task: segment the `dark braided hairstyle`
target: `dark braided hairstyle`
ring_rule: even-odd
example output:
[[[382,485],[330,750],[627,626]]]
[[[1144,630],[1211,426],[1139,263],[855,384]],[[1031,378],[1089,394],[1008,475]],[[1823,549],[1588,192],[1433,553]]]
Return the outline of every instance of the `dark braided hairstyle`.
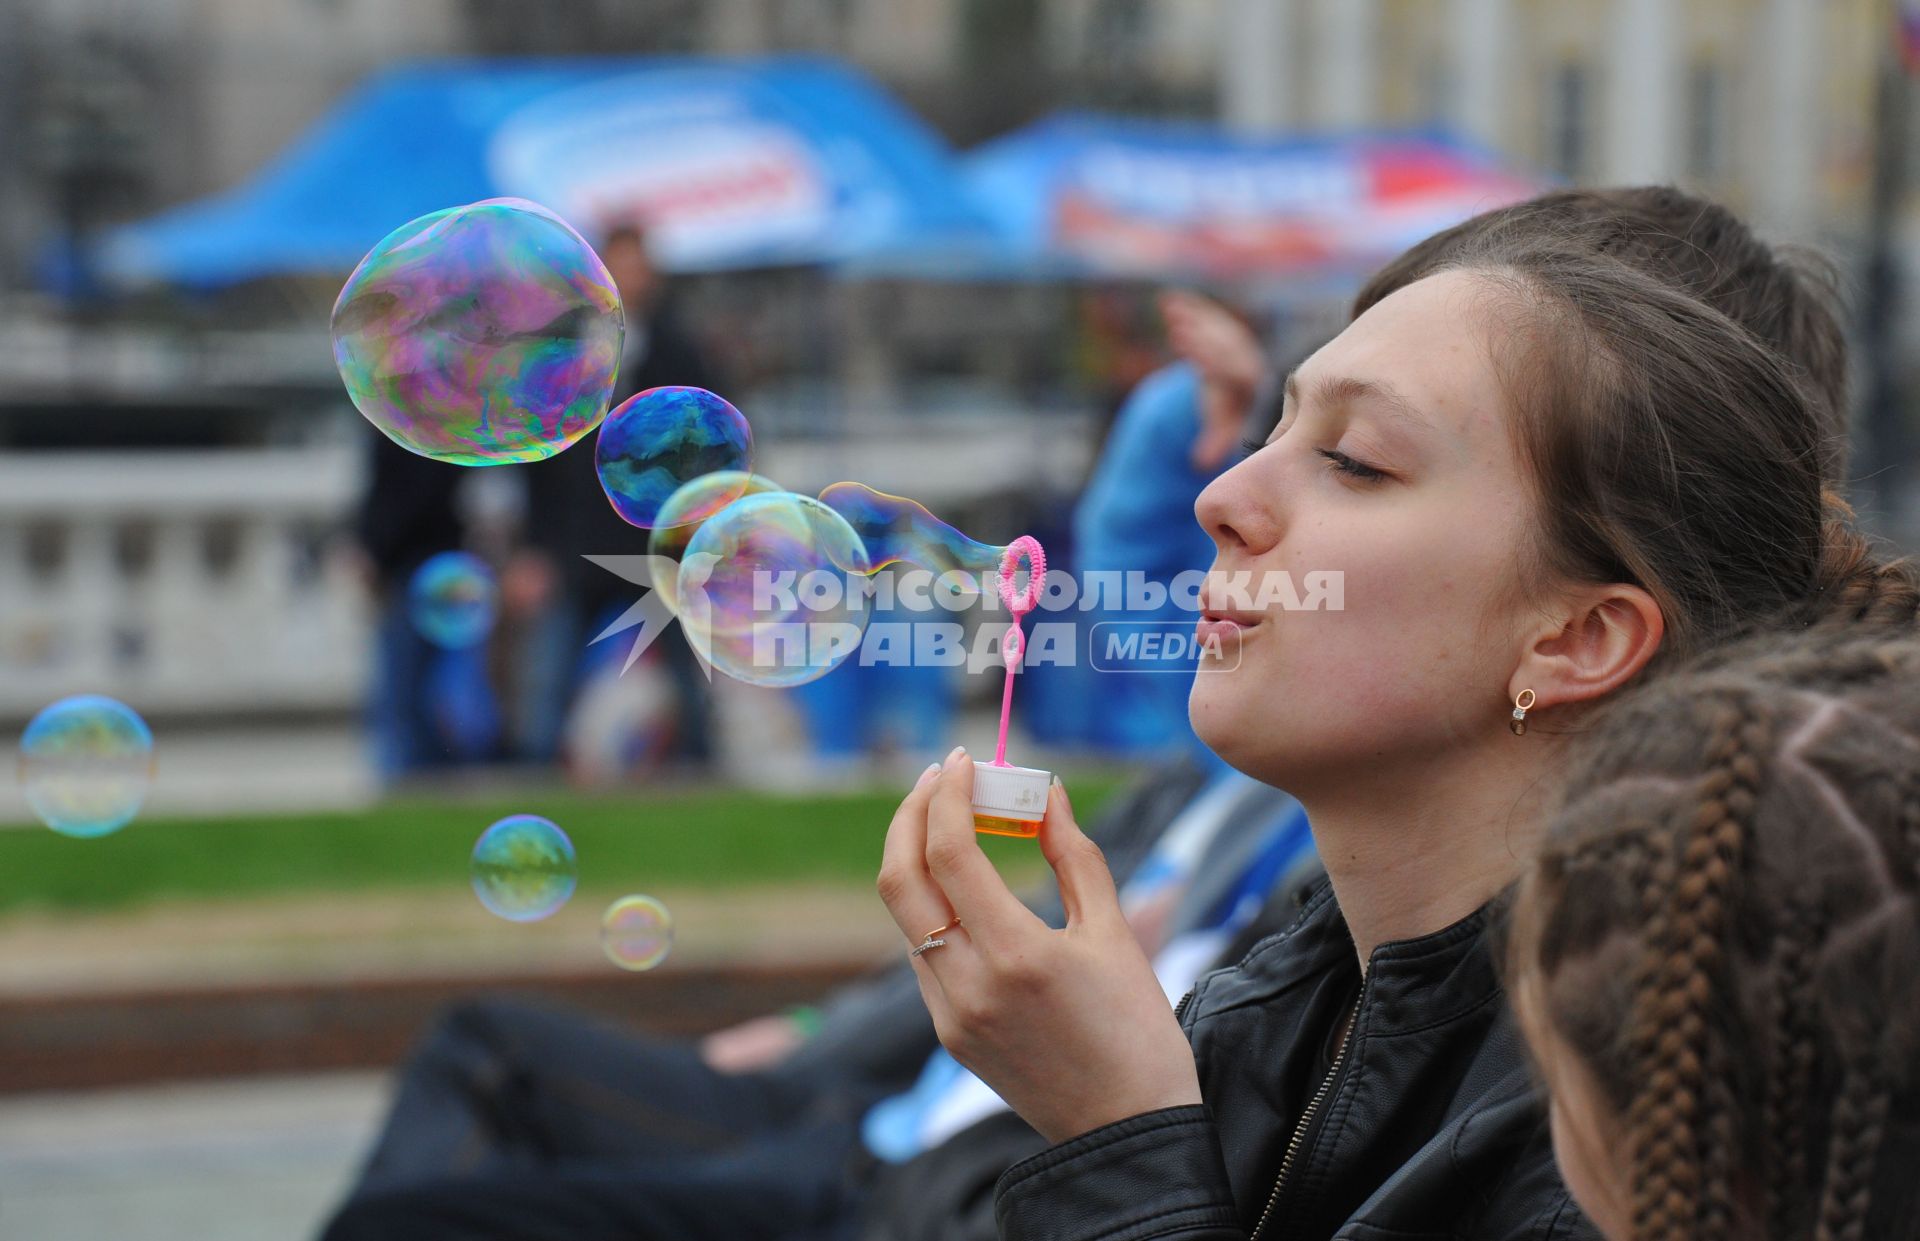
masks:
[[[1798,610],[1800,625],[1847,626],[1863,623],[1874,624],[1913,625],[1920,616],[1920,574],[1906,557],[1890,559],[1855,526],[1853,509],[1831,489],[1823,492],[1825,519],[1821,591]]]
[[[1628,1163],[1634,1241],[1920,1238],[1920,632],[1908,624],[1816,624],[1807,629],[1750,633],[1717,647],[1614,701],[1584,741],[1545,842],[1516,894],[1507,962],[1524,1027],[1587,1068]]]

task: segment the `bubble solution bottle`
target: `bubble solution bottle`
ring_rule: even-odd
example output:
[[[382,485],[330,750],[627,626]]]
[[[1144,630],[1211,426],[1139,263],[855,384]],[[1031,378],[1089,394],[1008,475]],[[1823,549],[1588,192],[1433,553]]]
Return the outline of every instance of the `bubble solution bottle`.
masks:
[[[1052,773],[1046,770],[1009,765],[1002,765],[976,760],[973,794],[974,824],[978,833],[1027,838],[1036,838],[1045,814]]]
[[[1023,655],[1025,642],[1020,626],[1022,617],[1037,605],[1045,579],[1045,556],[1040,544],[1030,536],[1022,536],[1009,546],[1000,566],[998,590],[1013,616],[1001,649],[1006,671],[996,757],[992,762],[974,761],[973,809],[976,832],[1024,838],[1036,838],[1046,810],[1052,777],[1051,771],[1008,764],[1004,758],[1015,672]],[[1022,557],[1027,561],[1028,579],[1023,591],[1014,592],[1014,574]]]

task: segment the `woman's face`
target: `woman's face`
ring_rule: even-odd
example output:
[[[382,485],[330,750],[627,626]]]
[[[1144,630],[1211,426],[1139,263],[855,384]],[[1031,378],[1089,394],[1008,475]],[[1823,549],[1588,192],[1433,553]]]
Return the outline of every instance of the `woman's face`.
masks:
[[[1457,270],[1427,277],[1383,299],[1299,367],[1288,382],[1282,420],[1265,446],[1212,483],[1196,502],[1196,516],[1217,544],[1200,633],[1221,638],[1221,657],[1203,659],[1189,702],[1199,737],[1235,767],[1306,797],[1308,779],[1352,779],[1353,765],[1395,757],[1443,758],[1466,740],[1503,734],[1520,616],[1500,614],[1534,503],[1492,359],[1487,277]],[[1309,573],[1340,574],[1339,611],[1288,608],[1275,576],[1286,574],[1303,603],[1311,599]]]

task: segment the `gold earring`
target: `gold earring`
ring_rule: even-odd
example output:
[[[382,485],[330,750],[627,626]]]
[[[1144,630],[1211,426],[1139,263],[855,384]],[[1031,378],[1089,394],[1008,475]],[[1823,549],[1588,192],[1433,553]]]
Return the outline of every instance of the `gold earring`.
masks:
[[[1515,698],[1510,727],[1515,736],[1524,735],[1526,730],[1525,719],[1527,710],[1533,706],[1536,699],[1535,692],[1529,688],[1524,690]]]

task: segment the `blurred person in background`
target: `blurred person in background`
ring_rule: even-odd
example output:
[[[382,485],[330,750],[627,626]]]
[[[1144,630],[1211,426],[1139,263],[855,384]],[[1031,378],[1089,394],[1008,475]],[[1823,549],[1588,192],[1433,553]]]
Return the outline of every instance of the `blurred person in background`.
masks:
[[[1241,314],[1215,298],[1169,289],[1157,301],[1175,360],[1149,373],[1127,394],[1106,436],[1098,461],[1073,514],[1070,547],[1057,563],[1077,574],[1084,608],[1094,576],[1142,579],[1165,591],[1183,573],[1199,573],[1212,561],[1212,543],[1193,520],[1192,501],[1236,457],[1264,375],[1270,370],[1260,338]],[[1169,593],[1150,611],[1103,595],[1098,608],[1074,613],[1080,646],[1074,663],[1035,668],[1026,716],[1039,739],[1055,744],[1081,744],[1112,754],[1137,756],[1200,748],[1185,715],[1192,674],[1173,671],[1162,661],[1111,660],[1099,645],[1109,634],[1139,630],[1189,633],[1194,615]]]
[[[458,762],[491,758],[498,731],[497,709],[484,665],[483,648],[445,651],[427,640],[415,625],[409,604],[409,589],[418,567],[434,555],[462,548],[466,540],[458,503],[463,469],[410,452],[379,432],[367,428],[367,483],[354,518],[348,552],[376,610],[376,650],[368,713],[377,769],[388,780]]]
[[[583,558],[593,554],[645,554],[649,532],[629,525],[612,509],[595,468],[595,437],[590,436],[569,450],[541,462],[516,467],[526,483],[524,546],[508,563],[502,582],[503,606],[516,619],[522,636],[515,654],[513,733],[516,758],[546,764],[560,758],[569,711],[586,677],[595,671],[620,669],[623,644],[610,641],[604,653],[589,650],[593,639],[635,599],[635,587]],[[670,304],[665,278],[653,262],[644,228],[632,222],[611,227],[599,250],[621,296],[625,314],[625,345],[611,406],[657,386],[691,386],[718,390],[713,373],[692,339],[681,330]],[[673,757],[690,770],[704,769],[710,761],[710,697],[701,669],[677,626],[669,626],[650,647],[647,658],[659,656],[677,691]]]

